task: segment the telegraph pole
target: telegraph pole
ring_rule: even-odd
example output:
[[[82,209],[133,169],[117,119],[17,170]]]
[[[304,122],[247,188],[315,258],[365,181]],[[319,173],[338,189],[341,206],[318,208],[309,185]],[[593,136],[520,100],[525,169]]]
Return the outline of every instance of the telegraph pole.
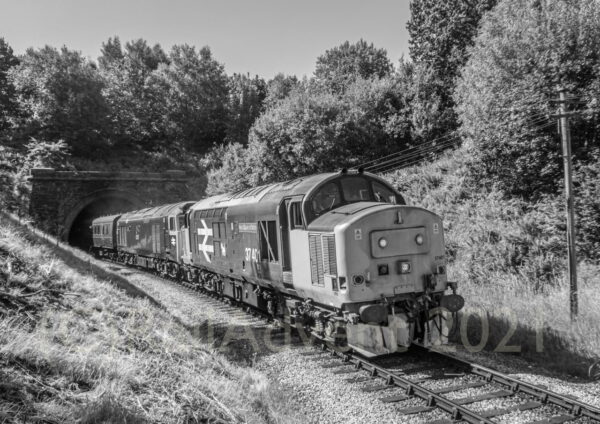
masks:
[[[570,313],[571,321],[576,321],[578,313],[578,297],[576,248],[575,243],[576,239],[574,223],[574,206],[572,180],[572,159],[569,117],[572,113],[567,112],[567,106],[570,102],[566,93],[566,89],[559,87],[559,98],[558,102],[560,106],[558,117],[560,122],[560,130],[562,137],[562,145],[564,172],[567,219],[568,268],[570,284]]]

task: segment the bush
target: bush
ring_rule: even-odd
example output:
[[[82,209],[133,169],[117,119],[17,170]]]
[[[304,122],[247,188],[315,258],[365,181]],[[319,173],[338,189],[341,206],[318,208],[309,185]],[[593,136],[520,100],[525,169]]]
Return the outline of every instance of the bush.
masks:
[[[475,178],[510,193],[531,198],[557,191],[562,176],[560,144],[557,139],[555,121],[545,119],[544,115],[553,109],[549,101],[557,96],[557,85],[561,84],[572,93],[582,95],[592,108],[597,102],[600,73],[600,9],[594,0],[571,1],[567,0],[529,1],[506,0],[484,16],[479,34],[470,50],[470,58],[461,75],[455,94],[462,133],[471,145],[474,158],[472,173]],[[590,160],[590,152],[600,143],[597,120],[591,114],[573,121],[573,151],[577,160],[585,163]]]
[[[404,96],[393,77],[379,79],[358,79],[348,86],[343,94],[336,95],[315,84],[307,82],[293,90],[289,96],[276,102],[257,119],[250,131],[249,144],[245,150],[240,144],[232,144],[224,150],[216,149],[211,157],[221,157],[211,174],[208,193],[217,193],[230,189],[285,180],[314,173],[335,171],[345,167],[351,167],[405,147],[410,139],[410,121]]]

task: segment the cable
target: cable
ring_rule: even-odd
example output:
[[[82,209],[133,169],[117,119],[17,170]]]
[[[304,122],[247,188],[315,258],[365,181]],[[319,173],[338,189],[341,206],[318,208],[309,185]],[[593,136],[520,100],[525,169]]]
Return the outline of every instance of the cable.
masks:
[[[410,147],[401,151],[389,154],[385,156],[368,161],[358,166],[370,170],[376,169],[381,165],[389,163],[397,159],[397,156],[404,155],[401,159],[405,159],[409,155],[408,152],[414,150],[415,152],[411,152],[410,155],[426,152],[429,148],[428,146],[435,147],[441,144],[441,141],[445,139],[444,144],[449,139],[459,137],[453,132],[439,137],[424,143]],[[526,116],[535,120],[539,118],[548,120],[546,112],[535,112]]]
[[[430,153],[437,151],[442,150],[455,144],[457,140],[455,139],[450,139],[444,142],[436,144],[427,148],[421,149],[406,155],[388,160],[366,168],[368,170],[371,172],[377,172],[376,170],[382,167],[386,167],[390,165],[412,159],[416,157],[421,157],[425,156]]]
[[[382,163],[393,159],[392,157],[398,156],[409,152],[410,151],[421,150],[429,148],[428,146],[434,146],[438,144],[443,140],[452,137],[457,137],[452,133],[437,138],[408,148],[370,161],[364,163],[359,166],[366,168],[368,164],[370,169],[371,168]]]
[[[455,139],[449,139],[443,142],[437,142],[429,146],[418,146],[409,153],[408,149],[397,153],[402,157],[397,157],[385,160],[367,167],[364,169],[374,169],[378,167],[395,161],[400,159],[404,159],[408,157],[425,153],[430,150],[435,150],[444,145],[454,142]]]
[[[387,173],[392,172],[398,169],[406,168],[421,162],[425,158],[421,157],[421,158],[405,161],[407,162],[402,161],[383,167],[377,171],[372,171],[375,173]],[[528,131],[521,135],[525,135],[542,130],[555,125],[555,122],[549,122],[543,125],[535,126],[549,119],[547,118],[541,118],[543,119],[538,119],[531,122],[534,126],[529,126]]]

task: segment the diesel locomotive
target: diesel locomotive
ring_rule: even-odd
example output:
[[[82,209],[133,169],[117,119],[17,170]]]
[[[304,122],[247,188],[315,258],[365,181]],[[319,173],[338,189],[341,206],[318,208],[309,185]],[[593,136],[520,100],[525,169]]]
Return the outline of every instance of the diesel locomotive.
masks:
[[[446,343],[449,328],[446,316],[461,309],[465,301],[456,292],[457,284],[447,280],[443,226],[439,216],[423,208],[406,205],[402,195],[384,180],[372,174],[345,170],[338,173],[325,173],[211,197],[195,202],[183,202],[98,218],[92,222],[93,248],[97,255],[158,272],[266,313],[281,321],[307,329],[323,338],[369,356],[388,354],[417,342],[427,345]]]

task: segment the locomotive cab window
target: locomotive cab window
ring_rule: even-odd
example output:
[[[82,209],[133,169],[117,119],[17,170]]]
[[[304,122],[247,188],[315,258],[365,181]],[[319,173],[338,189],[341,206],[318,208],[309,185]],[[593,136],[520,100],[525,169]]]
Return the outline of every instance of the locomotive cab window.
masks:
[[[376,201],[381,202],[396,204],[401,204],[403,203],[398,201],[398,196],[393,191],[386,187],[382,184],[374,180],[373,184],[373,190]]]
[[[290,215],[291,229],[303,228],[304,225],[302,215],[301,206],[300,202],[294,202],[290,204]]]
[[[358,202],[363,201],[372,201],[371,191],[367,180],[361,177],[348,177],[342,179],[341,182],[343,193],[344,200],[348,203]]]
[[[169,230],[173,230],[172,231],[176,229],[175,226],[175,218],[173,217],[169,217]]]
[[[311,204],[313,212],[316,216],[318,216],[341,205],[342,201],[340,190],[336,182],[329,182],[319,189],[312,198]]]

